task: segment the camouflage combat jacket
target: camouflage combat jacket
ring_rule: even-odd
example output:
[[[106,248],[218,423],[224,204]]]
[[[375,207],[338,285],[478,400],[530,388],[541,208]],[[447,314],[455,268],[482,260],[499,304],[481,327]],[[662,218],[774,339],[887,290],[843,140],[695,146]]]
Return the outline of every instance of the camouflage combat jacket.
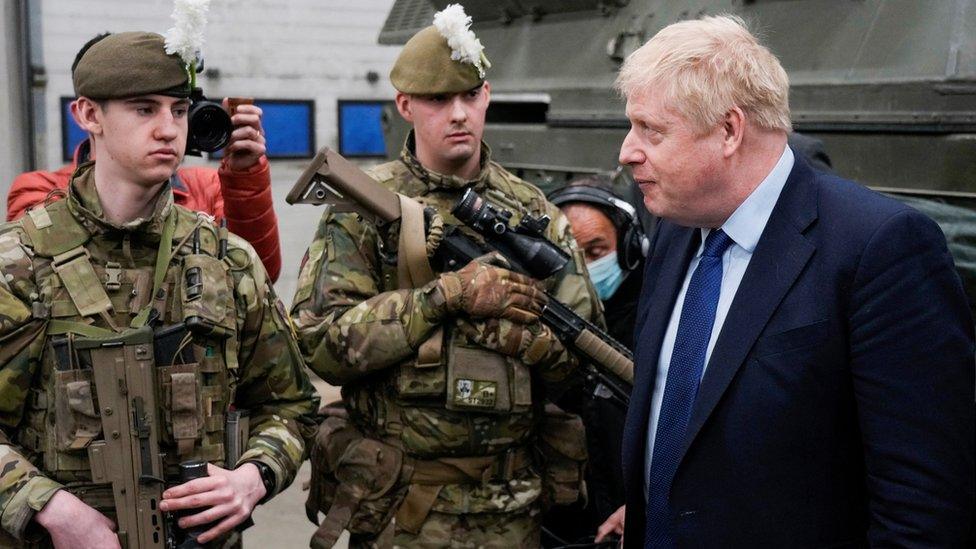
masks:
[[[150,216],[117,227],[104,220],[94,183],[94,162],[77,168],[66,199],[34,210],[20,220],[0,226],[0,471],[0,546],[25,537],[25,527],[58,489],[65,488],[111,517],[113,502],[98,485],[93,485],[86,446],[93,440],[103,438],[92,368],[60,371],[51,327],[59,322],[86,323],[98,328],[125,328],[150,299],[158,312],[156,334],[184,327],[183,267],[192,257],[204,268],[204,295],[196,302],[217,321],[213,336],[180,331],[179,350],[169,364],[156,363],[157,402],[162,422],[159,445],[167,480],[176,480],[179,462],[199,458],[230,469],[237,465],[225,462],[224,444],[225,414],[231,408],[250,412],[249,439],[238,462],[259,461],[270,467],[276,480],[272,495],[290,485],[305,454],[305,439],[313,434],[317,398],[305,372],[287,317],[251,245],[232,234],[228,237],[225,254],[219,251],[218,231],[210,218],[174,205],[170,188],[163,188]],[[103,286],[112,306],[107,313],[84,316],[69,289],[71,278]],[[173,256],[158,292],[152,295],[153,273],[163,229],[176,216],[172,236]],[[75,266],[94,270],[95,279],[64,274],[64,253],[56,260],[49,251],[64,248],[67,239],[90,257]]]
[[[542,411],[542,382],[563,379],[577,363],[567,351],[545,365],[530,366],[477,346],[453,328],[453,318],[441,318],[431,294],[433,283],[417,289],[397,288],[396,264],[389,257],[389,250],[396,251],[374,227],[355,214],[325,212],[303,263],[291,312],[307,364],[327,382],[342,386],[343,401],[356,427],[365,434],[402,448],[409,457],[426,460],[448,457],[493,456],[531,443]],[[473,188],[490,202],[514,212],[513,225],[526,213],[551,217],[545,236],[573,256],[562,272],[545,281],[546,290],[586,319],[603,325],[600,303],[585,273],[584,260],[573,238],[568,221],[541,191],[491,161],[489,148],[482,142],[482,169],[476,178],[468,181],[427,171],[412,154],[412,132],[399,159],[373,168],[369,174],[386,187],[436,209],[447,223],[460,224],[449,211],[467,188]],[[479,353],[474,360],[509,362],[510,399],[508,409],[485,411],[449,409],[445,366],[455,355],[475,347]],[[528,507],[540,494],[540,480],[531,469],[509,483],[445,485],[431,509],[447,513],[508,512]],[[418,349],[442,327],[443,342],[439,364],[418,366]],[[480,240],[474,231],[465,232]]]

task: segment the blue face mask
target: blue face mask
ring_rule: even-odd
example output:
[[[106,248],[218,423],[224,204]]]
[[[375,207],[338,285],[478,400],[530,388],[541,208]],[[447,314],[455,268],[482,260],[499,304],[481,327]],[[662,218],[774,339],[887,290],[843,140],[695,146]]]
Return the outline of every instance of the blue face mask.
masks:
[[[617,257],[617,253],[615,250],[609,254],[586,264],[592,282],[600,299],[604,301],[610,298],[618,289],[624,279],[624,273],[619,264]]]

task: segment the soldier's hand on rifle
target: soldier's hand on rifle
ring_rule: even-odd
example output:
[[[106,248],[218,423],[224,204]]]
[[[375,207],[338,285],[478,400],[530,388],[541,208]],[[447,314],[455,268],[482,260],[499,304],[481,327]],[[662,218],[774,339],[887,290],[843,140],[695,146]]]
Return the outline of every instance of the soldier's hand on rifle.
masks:
[[[436,282],[444,296],[447,310],[451,314],[463,312],[472,318],[504,318],[520,324],[527,324],[537,321],[547,301],[546,295],[538,286],[538,282],[531,278],[496,265],[508,265],[499,254],[488,254],[472,261],[458,271],[442,273]]]
[[[35,516],[34,520],[48,531],[55,548],[97,547],[111,549],[120,547],[119,539],[115,532],[116,526],[109,518],[94,509],[66,490],[59,490]]]
[[[200,512],[180,518],[177,525],[184,529],[205,524],[217,523],[198,538],[199,542],[206,543],[229,531],[248,518],[256,505],[265,496],[266,490],[258,468],[252,463],[246,463],[234,470],[227,470],[208,463],[208,477],[198,478],[168,489],[164,492],[160,507],[165,513],[187,509],[201,509]]]
[[[523,325],[504,319],[494,319],[476,320],[458,319],[457,328],[477,344],[505,355],[517,358],[527,365],[541,365],[546,366],[559,362],[566,351],[562,343],[549,327],[539,322]]]
[[[231,118],[234,128],[228,145],[225,150],[227,157],[226,164],[232,171],[246,171],[256,164],[266,151],[266,142],[261,121],[262,109],[252,104],[238,104]],[[224,108],[229,110],[229,103],[227,97],[223,101]]]

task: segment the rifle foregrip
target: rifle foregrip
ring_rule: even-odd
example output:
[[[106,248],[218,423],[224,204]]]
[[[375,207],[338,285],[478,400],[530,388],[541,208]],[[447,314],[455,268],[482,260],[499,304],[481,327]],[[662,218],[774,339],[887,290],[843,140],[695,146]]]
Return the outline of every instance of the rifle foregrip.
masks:
[[[633,385],[634,377],[633,373],[634,365],[632,360],[604,341],[587,329],[582,329],[574,342],[577,348],[597,363],[604,366],[623,381]]]

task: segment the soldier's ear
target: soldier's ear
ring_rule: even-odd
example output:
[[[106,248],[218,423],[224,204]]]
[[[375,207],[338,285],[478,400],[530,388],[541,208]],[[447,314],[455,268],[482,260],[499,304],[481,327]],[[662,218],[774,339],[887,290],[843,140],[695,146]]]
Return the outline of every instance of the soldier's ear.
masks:
[[[100,135],[103,130],[101,120],[101,114],[104,108],[103,104],[89,98],[82,96],[71,103],[70,107],[71,113],[75,121],[81,128],[90,134],[95,135]]]
[[[411,96],[402,92],[397,92],[395,99],[397,109],[401,116],[409,123],[413,123],[412,107],[411,102]]]

